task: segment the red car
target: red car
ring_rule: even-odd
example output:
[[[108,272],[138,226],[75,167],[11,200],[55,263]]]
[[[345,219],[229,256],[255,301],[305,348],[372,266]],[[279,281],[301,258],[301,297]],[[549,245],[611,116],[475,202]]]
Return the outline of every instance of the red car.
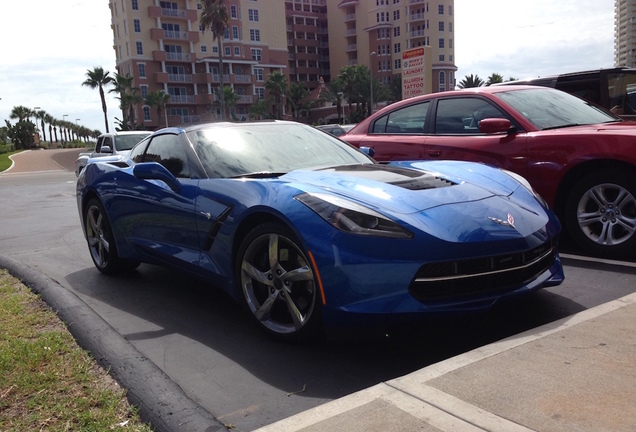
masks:
[[[401,160],[428,159],[466,160],[487,163],[519,174],[527,179],[535,191],[541,195],[556,212],[576,243],[590,254],[611,257],[636,256],[636,122],[626,122],[608,111],[562,91],[532,86],[493,86],[430,94],[394,103],[373,114],[340,138],[360,148],[366,149],[379,162]]]

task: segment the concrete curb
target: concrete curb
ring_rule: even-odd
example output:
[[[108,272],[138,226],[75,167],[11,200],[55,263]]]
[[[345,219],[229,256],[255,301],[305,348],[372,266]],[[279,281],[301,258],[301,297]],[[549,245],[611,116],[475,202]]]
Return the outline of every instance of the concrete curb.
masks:
[[[127,399],[139,409],[141,418],[159,432],[211,432],[227,430],[212,414],[188,397],[183,390],[150,360],[141,353],[76,295],[53,280],[16,261],[0,255],[0,268],[4,268],[36,293],[54,310],[63,321],[80,346],[91,354],[127,392]]]

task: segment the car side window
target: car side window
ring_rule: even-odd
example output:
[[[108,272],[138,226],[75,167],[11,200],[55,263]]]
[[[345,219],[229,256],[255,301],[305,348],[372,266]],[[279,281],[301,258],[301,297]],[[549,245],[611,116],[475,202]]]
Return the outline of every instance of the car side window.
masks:
[[[112,141],[111,137],[105,137],[102,143],[102,147],[104,146],[108,146],[112,152],[114,150],[113,147]]]
[[[99,137],[96,144],[95,149],[96,152],[100,152],[101,151],[101,147],[104,141],[104,137]]]
[[[133,147],[129,156],[132,161],[136,163],[139,163],[143,161],[143,156],[149,142],[149,139],[145,139]]]
[[[190,178],[191,174],[187,156],[185,149],[178,135],[172,134],[165,134],[156,136],[151,140],[143,157],[143,162],[157,162],[162,165],[176,177],[186,178]]]
[[[508,118],[501,110],[487,101],[480,98],[451,98],[447,99],[439,99],[437,107],[435,125],[435,134],[479,134],[479,122],[484,119],[489,118]]]
[[[381,117],[374,122],[372,129],[372,133],[401,134],[420,134],[424,133],[425,123],[430,101],[412,105],[393,111],[386,115]]]

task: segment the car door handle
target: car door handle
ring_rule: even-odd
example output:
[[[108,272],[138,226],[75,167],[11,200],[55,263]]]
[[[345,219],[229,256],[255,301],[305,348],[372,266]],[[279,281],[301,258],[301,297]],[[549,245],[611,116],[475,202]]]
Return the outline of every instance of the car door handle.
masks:
[[[441,151],[439,150],[428,150],[427,152],[429,157],[439,157],[441,155]]]

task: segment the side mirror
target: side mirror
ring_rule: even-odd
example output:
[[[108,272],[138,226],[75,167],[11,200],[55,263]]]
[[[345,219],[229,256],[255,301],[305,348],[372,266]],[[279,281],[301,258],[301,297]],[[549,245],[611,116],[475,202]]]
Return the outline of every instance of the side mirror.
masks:
[[[112,153],[112,148],[111,150],[110,146],[105,145],[101,147],[100,152],[101,153]]]
[[[154,180],[160,180],[167,184],[169,188],[177,193],[181,188],[181,184],[177,178],[162,165],[156,162],[147,162],[134,165],[133,170],[133,174],[137,179]]]
[[[361,152],[373,158],[375,153],[373,148],[371,147],[365,146],[361,146],[359,149]]]
[[[509,119],[495,118],[489,118],[479,121],[479,131],[482,133],[491,134],[512,133],[514,130],[511,123]]]

